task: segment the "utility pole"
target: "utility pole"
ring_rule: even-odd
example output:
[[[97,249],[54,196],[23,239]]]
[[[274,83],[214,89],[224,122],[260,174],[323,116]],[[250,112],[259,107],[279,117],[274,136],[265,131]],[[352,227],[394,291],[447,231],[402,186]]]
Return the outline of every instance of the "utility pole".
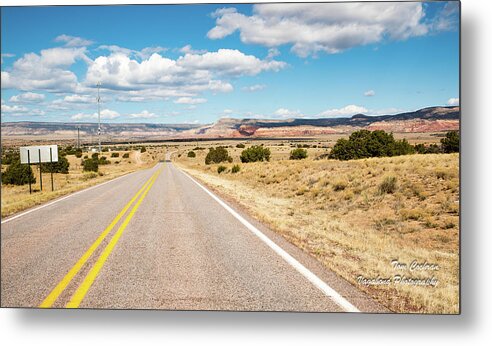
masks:
[[[78,126],[77,129],[77,149],[81,148],[80,147],[80,136],[79,132],[80,130],[80,126]]]
[[[100,111],[100,90],[101,82],[97,82],[98,93],[97,95],[98,113],[98,135],[99,153],[101,153],[102,152],[101,147],[101,130]]]

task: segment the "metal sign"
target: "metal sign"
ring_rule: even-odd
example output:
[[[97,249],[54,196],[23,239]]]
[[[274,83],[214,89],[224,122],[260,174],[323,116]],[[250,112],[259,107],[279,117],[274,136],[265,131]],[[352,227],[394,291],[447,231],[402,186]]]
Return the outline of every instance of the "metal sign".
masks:
[[[37,163],[54,162],[58,162],[58,145],[45,145],[43,146],[34,146],[20,147],[20,153],[21,163],[24,164],[30,163],[33,164]]]

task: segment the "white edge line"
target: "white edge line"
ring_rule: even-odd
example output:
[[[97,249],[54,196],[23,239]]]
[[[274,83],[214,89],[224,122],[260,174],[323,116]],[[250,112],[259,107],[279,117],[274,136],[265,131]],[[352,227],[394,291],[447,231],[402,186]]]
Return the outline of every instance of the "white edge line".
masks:
[[[361,312],[357,308],[327,284],[308,269],[259,230],[218,197],[197,181],[186,172],[181,169],[179,170],[184,174],[201,188],[224,208],[230,213],[274,251],[315,286],[338,305],[348,312]]]
[[[55,200],[26,211],[8,218],[1,221],[1,224],[3,224],[33,212],[49,206],[55,204],[59,202],[77,195],[99,187],[126,177],[141,171],[135,171],[107,181],[87,188],[70,194],[62,197]],[[151,169],[155,167],[154,165]]]

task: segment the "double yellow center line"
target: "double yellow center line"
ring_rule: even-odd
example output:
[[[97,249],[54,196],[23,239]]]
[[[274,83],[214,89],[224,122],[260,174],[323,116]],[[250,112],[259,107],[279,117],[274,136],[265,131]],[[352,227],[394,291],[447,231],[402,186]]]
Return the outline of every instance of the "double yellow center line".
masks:
[[[44,308],[52,307],[55,302],[88,260],[107,236],[136,200],[138,200],[109,242],[83,281],[75,292],[66,306],[68,308],[77,308],[84,298],[118,241],[124,231],[162,170],[161,168],[153,174],[136,194],[125,206],[110,224],[76,263],[65,276],[44,300],[39,307]]]

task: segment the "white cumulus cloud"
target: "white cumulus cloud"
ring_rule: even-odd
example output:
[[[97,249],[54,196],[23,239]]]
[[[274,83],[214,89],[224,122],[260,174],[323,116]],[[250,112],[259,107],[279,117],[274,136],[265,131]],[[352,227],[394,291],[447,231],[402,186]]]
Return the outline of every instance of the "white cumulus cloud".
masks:
[[[27,107],[14,105],[12,106],[4,104],[3,105],[2,103],[1,108],[2,113],[25,113],[29,111],[29,110]]]
[[[254,92],[262,90],[266,88],[266,85],[262,84],[254,84],[256,85],[247,86],[243,87],[242,90],[248,92]]]
[[[451,98],[447,101],[447,105],[452,106],[459,106],[460,102],[460,99],[458,98]]]
[[[190,46],[189,44],[184,46],[179,49],[179,52],[186,54],[202,54],[207,52],[207,50],[199,50],[193,49],[191,45]]]
[[[129,119],[130,118],[138,119],[141,118],[146,119],[151,118],[155,118],[158,116],[154,113],[150,112],[146,110],[144,110],[139,113],[136,113],[128,114]]]
[[[53,110],[63,110],[82,109],[90,107],[96,103],[96,95],[71,94],[73,95],[68,95],[62,98],[56,99],[51,102],[48,107]]]
[[[2,65],[4,62],[4,58],[10,58],[15,57],[15,54],[7,53],[1,53],[1,61]]]
[[[347,106],[337,109],[330,109],[326,110],[319,114],[319,117],[344,117],[351,116],[356,114],[367,113],[368,111],[367,109],[361,106],[353,105],[347,105]]]
[[[110,119],[108,120],[114,119],[120,117],[120,115],[118,112],[108,109],[103,109],[105,110],[101,110],[100,115],[101,113],[101,119]],[[96,119],[98,119],[98,113],[96,112],[91,114],[83,113],[79,113],[72,116],[71,117],[72,120]]]
[[[178,59],[177,64],[184,68],[195,70],[208,71],[215,74],[224,75],[237,76],[246,75],[253,76],[265,71],[278,71],[286,67],[287,63],[273,60],[261,60],[252,55],[247,55],[235,49],[220,49],[216,52],[209,52],[202,54],[188,54]]]
[[[148,59],[151,55],[155,53],[159,53],[167,51],[167,48],[159,46],[146,47],[139,51],[126,48],[115,45],[102,45],[97,48],[99,50],[106,50],[112,53],[122,54],[131,57],[135,57],[141,59]]]
[[[80,47],[92,45],[95,42],[79,37],[62,34],[55,38],[55,42],[64,42],[66,47]]]
[[[33,109],[22,106],[15,105],[11,106],[4,103],[2,103],[1,106],[1,112],[9,115],[10,116],[36,116],[45,115],[45,111],[44,111],[40,109]]]
[[[376,94],[374,90],[367,90],[369,91],[364,92],[364,96],[369,97],[375,96]]]
[[[273,113],[275,117],[288,118],[304,117],[303,113],[298,110],[292,110],[285,108],[279,108]]]
[[[59,47],[42,50],[39,55],[35,53],[28,53],[14,62],[10,70],[1,72],[1,87],[7,89],[12,88],[25,91],[39,90],[55,92],[65,92],[77,90],[78,83],[77,76],[71,71],[68,68],[78,60],[90,61],[86,54],[86,48],[66,48]]]
[[[331,54],[340,52],[353,47],[381,42],[386,38],[397,40],[403,40],[413,36],[426,35],[430,28],[423,22],[425,14],[421,3],[416,2],[356,3],[349,3],[288,4],[258,4],[253,7],[253,14],[250,16],[240,13],[234,8],[218,9],[213,15],[216,19],[216,26],[209,31],[207,35],[210,39],[220,39],[239,31],[241,41],[250,44],[258,44],[270,47],[276,47],[289,44],[293,52],[302,57],[315,54],[322,51]]]
[[[12,96],[9,100],[10,102],[17,103],[38,103],[44,101],[46,95],[37,93],[30,92],[26,92],[21,94]]]
[[[119,100],[127,100],[142,101],[154,99],[180,98],[184,97],[193,98],[206,91],[217,93],[229,92],[234,90],[230,80],[244,75],[253,76],[265,71],[278,71],[287,65],[283,62],[272,60],[262,60],[252,55],[245,54],[237,50],[221,49],[215,52],[207,52],[202,54],[188,53],[176,59],[168,58],[155,53],[148,58],[140,61],[123,52],[116,51],[108,56],[97,57],[88,67],[85,83],[86,87],[93,87],[98,81],[102,81],[102,88],[117,91]]]
[[[201,104],[207,102],[207,100],[203,98],[197,98],[185,97],[181,97],[174,101],[174,103],[179,104],[183,104],[192,105]]]

